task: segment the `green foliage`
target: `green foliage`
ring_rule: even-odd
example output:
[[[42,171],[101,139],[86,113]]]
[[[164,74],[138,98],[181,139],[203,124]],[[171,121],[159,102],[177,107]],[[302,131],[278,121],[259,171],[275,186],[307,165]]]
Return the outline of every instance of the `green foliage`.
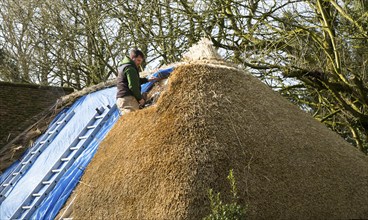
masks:
[[[246,206],[243,206],[237,203],[238,200],[236,184],[235,178],[233,174],[233,170],[231,169],[229,174],[227,178],[229,180],[231,188],[231,195],[232,193],[231,203],[224,203],[220,198],[220,193],[214,193],[212,189],[209,190],[209,195],[211,210],[212,213],[205,217],[203,220],[241,220],[246,218]]]

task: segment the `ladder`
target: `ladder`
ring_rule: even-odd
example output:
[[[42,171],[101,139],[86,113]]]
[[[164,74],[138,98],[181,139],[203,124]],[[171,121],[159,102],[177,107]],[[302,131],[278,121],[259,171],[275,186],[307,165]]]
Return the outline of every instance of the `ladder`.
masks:
[[[116,109],[116,104],[112,107],[108,106],[109,111],[103,107],[96,109],[96,113],[79,134],[68,148],[54,165],[48,172],[43,179],[26,198],[23,202],[17,209],[11,218],[12,219],[29,219],[41,203],[45,197],[49,194],[63,175],[80,155],[88,145],[94,138],[105,122]]]
[[[15,167],[13,171],[9,173],[0,186],[0,204],[5,200],[8,193],[22,176],[22,175],[26,173],[27,171],[38,157],[49,145],[63,128],[72,117],[73,117],[76,112],[72,111],[67,114],[64,112],[55,123],[52,124],[40,139],[40,141],[34,145],[24,157],[19,164]]]

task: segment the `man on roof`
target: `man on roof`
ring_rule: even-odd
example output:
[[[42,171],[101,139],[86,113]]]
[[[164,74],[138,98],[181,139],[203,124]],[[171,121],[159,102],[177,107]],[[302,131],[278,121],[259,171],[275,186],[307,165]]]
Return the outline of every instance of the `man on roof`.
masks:
[[[120,110],[122,115],[129,112],[137,110],[145,105],[145,100],[141,93],[141,85],[150,81],[157,80],[157,78],[152,78],[148,79],[144,78],[140,78],[138,69],[144,60],[144,55],[141,51],[137,49],[133,49],[130,53],[130,57],[126,56],[120,63],[120,67],[118,68],[117,87],[117,96],[116,94],[117,102],[117,106]]]

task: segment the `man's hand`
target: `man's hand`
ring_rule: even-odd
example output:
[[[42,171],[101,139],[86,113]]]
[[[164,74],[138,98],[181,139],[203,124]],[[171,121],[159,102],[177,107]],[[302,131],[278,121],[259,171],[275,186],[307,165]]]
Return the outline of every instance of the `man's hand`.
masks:
[[[142,99],[140,100],[139,101],[139,106],[143,107],[145,103],[145,101],[146,100]]]

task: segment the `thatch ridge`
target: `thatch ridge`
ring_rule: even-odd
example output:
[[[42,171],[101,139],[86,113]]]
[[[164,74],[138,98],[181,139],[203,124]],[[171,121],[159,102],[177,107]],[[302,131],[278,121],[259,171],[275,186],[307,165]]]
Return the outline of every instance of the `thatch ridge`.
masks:
[[[49,90],[51,87],[51,89],[53,88],[62,89],[66,91],[74,91],[74,89],[69,87],[52,86],[48,85],[43,85],[27,83],[15,82],[8,82],[0,81],[0,86],[4,86],[19,87],[33,88]]]

